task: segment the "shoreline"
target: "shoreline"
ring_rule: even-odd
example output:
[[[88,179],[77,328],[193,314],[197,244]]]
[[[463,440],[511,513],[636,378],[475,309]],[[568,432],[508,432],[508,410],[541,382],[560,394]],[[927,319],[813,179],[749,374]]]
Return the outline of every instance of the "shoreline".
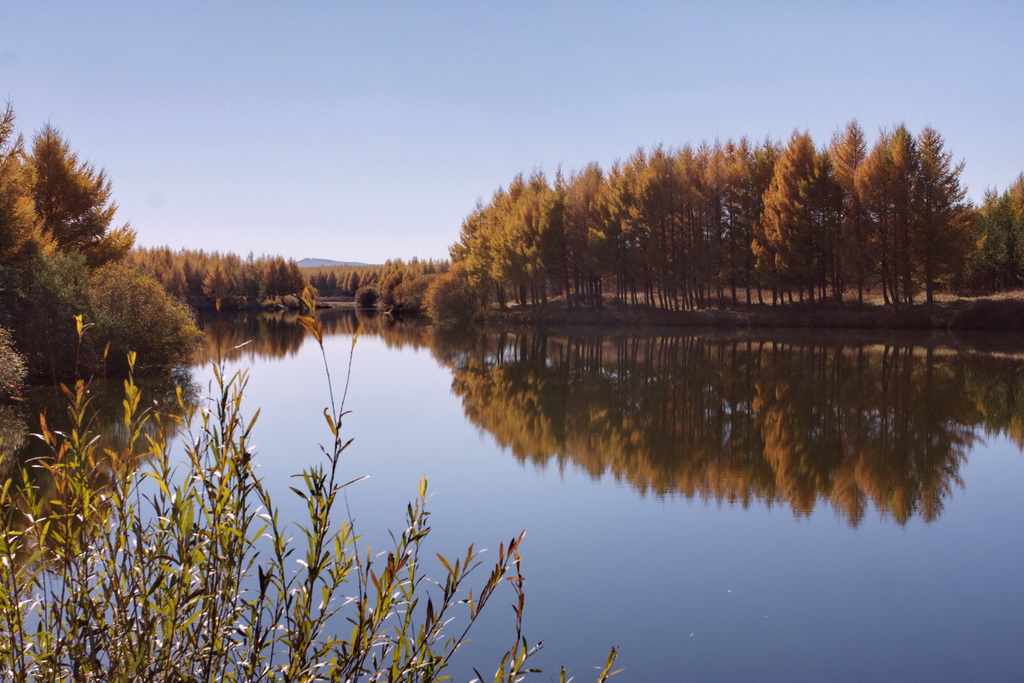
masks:
[[[672,311],[654,308],[608,306],[602,309],[568,309],[561,302],[537,309],[490,310],[483,317],[484,324],[568,325],[712,327],[729,328],[827,328],[913,330],[963,330],[1024,331],[1024,300],[1016,298],[978,298],[894,308],[875,304],[847,304],[843,310],[832,304],[813,306],[806,304],[789,304],[773,307],[767,304],[740,308],[709,309],[693,311]]]

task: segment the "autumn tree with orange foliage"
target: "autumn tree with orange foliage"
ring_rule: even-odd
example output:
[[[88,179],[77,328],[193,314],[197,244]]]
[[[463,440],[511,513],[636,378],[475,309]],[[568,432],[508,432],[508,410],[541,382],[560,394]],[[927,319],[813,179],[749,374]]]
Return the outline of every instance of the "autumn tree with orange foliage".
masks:
[[[976,211],[967,200],[960,179],[963,163],[954,163],[939,133],[927,127],[916,138],[902,125],[881,134],[869,153],[864,134],[855,121],[836,132],[827,146],[818,148],[808,133],[794,133],[784,148],[769,139],[756,146],[742,138],[673,149],[657,146],[613,163],[605,172],[595,162],[548,182],[541,172],[518,176],[465,218],[458,242],[451,249],[452,260],[466,264],[467,284],[485,287],[497,304],[542,307],[551,297],[563,299],[568,308],[606,306],[682,310],[764,303],[763,290],[771,289],[773,305],[796,299],[820,306],[828,298],[841,308],[853,292],[861,305],[867,291],[879,291],[887,305],[910,305],[922,289],[929,304],[938,289],[951,289],[969,280],[964,265],[980,244],[974,233]]]
[[[61,380],[111,368],[123,361],[122,350],[148,350],[139,367],[162,368],[184,362],[196,345],[199,333],[187,308],[171,299],[153,279],[121,265],[134,242],[135,234],[127,223],[115,226],[117,206],[113,200],[111,183],[104,170],[80,159],[57,128],[47,124],[34,136],[30,151],[16,130],[13,107],[8,104],[0,116],[0,325],[8,328],[19,353],[25,358],[31,379]],[[118,357],[106,359],[104,349],[117,349]]]

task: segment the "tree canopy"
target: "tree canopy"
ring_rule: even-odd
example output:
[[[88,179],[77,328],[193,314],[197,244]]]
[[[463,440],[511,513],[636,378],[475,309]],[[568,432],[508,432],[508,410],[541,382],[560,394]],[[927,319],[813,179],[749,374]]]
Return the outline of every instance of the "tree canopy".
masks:
[[[104,349],[115,349],[122,357],[110,359],[109,365],[120,363],[128,350],[147,351],[139,367],[163,366],[183,362],[197,345],[199,333],[189,311],[175,303],[152,278],[120,264],[134,245],[135,233],[127,223],[115,226],[116,204],[112,198],[112,184],[105,171],[79,158],[59,130],[48,123],[33,138],[30,150],[16,129],[13,107],[8,103],[0,117],[0,325],[10,330],[13,343],[8,350],[26,360],[28,372],[34,378],[62,379],[99,370],[104,361]]]
[[[123,258],[134,245],[135,233],[126,223],[118,227],[112,227],[117,208],[112,199],[111,183],[105,171],[79,159],[71,149],[68,141],[57,128],[47,123],[35,137],[32,148],[31,161],[35,176],[32,193],[36,214],[44,231],[55,240],[62,251],[82,251],[92,267]]]
[[[966,288],[972,276],[968,265],[977,247],[978,211],[967,200],[961,177],[964,162],[956,162],[939,133],[928,126],[915,136],[903,124],[881,132],[871,148],[855,120],[836,131],[828,145],[817,146],[808,132],[795,131],[785,145],[768,140],[756,144],[746,138],[670,148],[641,149],[604,171],[596,162],[550,181],[542,172],[518,175],[468,215],[450,257],[465,268],[459,279],[498,305],[543,306],[550,296],[562,296],[569,307],[638,306],[680,310],[765,302],[766,292],[775,304],[797,299],[815,304],[829,298],[841,306],[852,295],[862,302],[865,290],[875,290],[892,306],[912,305],[921,296],[930,304],[937,289]],[[984,262],[974,266],[980,284],[1019,242],[1001,227]],[[1013,223],[1008,198],[998,220]]]

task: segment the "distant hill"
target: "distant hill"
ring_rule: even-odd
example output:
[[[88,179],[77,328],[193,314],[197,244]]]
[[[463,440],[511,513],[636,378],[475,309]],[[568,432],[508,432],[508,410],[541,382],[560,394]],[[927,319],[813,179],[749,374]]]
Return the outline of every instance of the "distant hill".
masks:
[[[370,264],[359,262],[347,262],[318,258],[305,258],[298,261],[298,266],[301,268],[313,268],[325,266],[365,266]]]

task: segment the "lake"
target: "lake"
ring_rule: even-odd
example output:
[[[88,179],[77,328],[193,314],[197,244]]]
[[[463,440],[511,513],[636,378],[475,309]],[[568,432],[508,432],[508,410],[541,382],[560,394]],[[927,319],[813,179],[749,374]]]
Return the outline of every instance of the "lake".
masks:
[[[385,551],[423,474],[429,481],[432,528],[427,554],[459,555],[470,542],[492,549],[525,529],[526,636],[545,645],[535,661],[549,681],[563,663],[580,682],[590,680],[611,646],[620,647],[620,681],[703,680],[751,681],[1020,680],[1024,677],[1024,452],[1024,339],[1018,335],[872,332],[854,330],[510,329],[444,333],[422,323],[365,316],[338,309],[322,312],[328,366],[339,399],[348,373],[346,477],[370,476],[347,489],[347,503],[366,542]],[[210,360],[224,355],[228,369],[249,368],[248,412],[262,411],[254,431],[261,474],[281,489],[277,499],[287,514],[300,508],[288,497],[289,476],[321,456],[317,444],[330,442],[321,412],[330,400],[321,351],[291,315],[262,313],[206,320],[207,343],[191,373],[200,396],[211,379]],[[513,637],[512,591],[494,599],[452,674],[466,680],[474,666],[489,674]]]

